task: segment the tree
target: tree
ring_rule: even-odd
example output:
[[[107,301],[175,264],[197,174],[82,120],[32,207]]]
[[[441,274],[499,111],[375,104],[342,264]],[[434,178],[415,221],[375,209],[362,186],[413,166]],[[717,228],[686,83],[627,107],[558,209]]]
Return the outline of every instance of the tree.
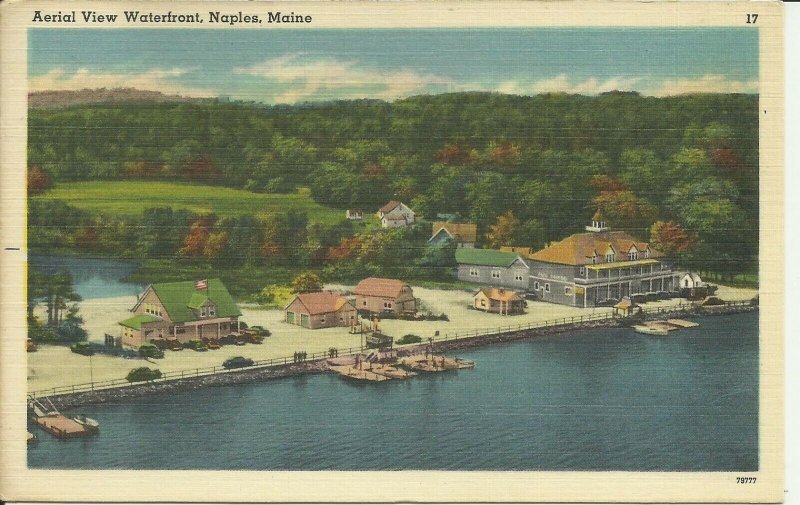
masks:
[[[510,245],[513,241],[515,235],[520,227],[520,221],[514,215],[512,211],[509,211],[497,217],[496,222],[489,227],[487,238],[489,247],[496,249],[502,246]]]
[[[37,166],[33,166],[28,170],[27,179],[27,191],[29,196],[34,196],[42,193],[51,187],[52,183],[50,175],[39,167]]]
[[[654,249],[661,252],[669,257],[680,260],[686,263],[690,261],[698,246],[698,238],[696,234],[687,231],[679,224],[672,222],[657,221],[650,229],[650,246]]]
[[[602,193],[593,199],[593,205],[603,213],[608,223],[616,228],[636,230],[647,230],[654,221],[657,215],[657,209],[647,201],[634,195],[631,191],[610,191]]]
[[[320,291],[323,286],[320,278],[318,274],[314,272],[304,272],[295,277],[292,282],[292,293],[304,293]]]

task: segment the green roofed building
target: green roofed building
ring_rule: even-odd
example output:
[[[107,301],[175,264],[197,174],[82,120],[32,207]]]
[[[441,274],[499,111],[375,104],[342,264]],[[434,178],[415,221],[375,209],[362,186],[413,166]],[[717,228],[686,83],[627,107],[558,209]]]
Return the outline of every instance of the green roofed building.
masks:
[[[170,339],[186,342],[193,339],[215,338],[239,332],[239,319],[241,312],[223,283],[218,279],[151,284],[145,291],[131,310],[133,317],[120,322],[123,345],[136,348],[153,340]]]
[[[529,266],[518,253],[487,249],[460,248],[455,250],[455,256],[458,267],[458,279],[463,281],[490,286],[507,288],[520,291],[527,291],[529,279]]]

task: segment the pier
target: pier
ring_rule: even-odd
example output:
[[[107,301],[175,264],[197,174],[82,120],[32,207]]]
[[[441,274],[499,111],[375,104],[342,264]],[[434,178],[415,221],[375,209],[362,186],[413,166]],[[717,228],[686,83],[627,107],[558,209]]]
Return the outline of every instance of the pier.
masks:
[[[343,364],[341,360],[331,360],[328,364],[328,369],[345,377],[352,379],[376,382],[381,382],[387,380],[412,378],[420,373],[431,373],[470,368],[474,368],[475,363],[470,361],[425,353],[392,359],[387,362],[374,361],[373,354],[366,357],[357,356],[352,363]]]
[[[33,400],[30,404],[30,409],[32,412],[31,418],[34,423],[48,433],[60,439],[65,439],[83,437],[97,433],[96,429],[86,423],[81,423],[62,414],[53,406],[51,401],[49,408],[40,402]]]

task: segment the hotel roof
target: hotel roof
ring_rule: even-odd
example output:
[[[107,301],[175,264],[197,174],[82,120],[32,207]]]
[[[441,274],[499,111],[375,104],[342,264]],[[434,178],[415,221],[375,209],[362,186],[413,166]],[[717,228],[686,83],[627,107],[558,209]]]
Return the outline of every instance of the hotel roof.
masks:
[[[605,231],[603,232],[591,232],[574,234],[535,253],[530,256],[530,260],[552,263],[570,265],[584,265],[591,264],[591,257],[596,254],[598,262],[605,262],[605,254],[610,245],[617,255],[627,254],[633,245],[639,252],[643,252],[649,248],[648,243],[637,240],[624,231]],[[660,257],[661,253],[650,248],[650,258]]]

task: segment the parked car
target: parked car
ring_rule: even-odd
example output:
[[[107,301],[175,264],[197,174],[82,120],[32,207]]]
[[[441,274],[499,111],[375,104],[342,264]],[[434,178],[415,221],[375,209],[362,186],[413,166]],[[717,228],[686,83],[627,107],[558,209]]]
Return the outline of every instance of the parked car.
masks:
[[[169,350],[174,351],[179,351],[183,350],[183,345],[177,340],[168,340],[167,342],[168,348]]]
[[[227,369],[231,369],[252,366],[255,362],[251,359],[240,356],[237,356],[224,361],[222,366]]]
[[[129,382],[136,382],[149,381],[157,379],[161,377],[161,372],[157,369],[151,369],[147,367],[142,367],[133,369],[129,372],[126,378]]]
[[[86,342],[79,342],[72,345],[70,348],[72,352],[86,356],[92,356],[95,352],[90,343]]]
[[[139,356],[147,358],[154,358],[159,359],[164,357],[164,352],[155,345],[153,344],[142,344],[138,350]]]
[[[260,337],[268,337],[272,334],[271,333],[268,329],[266,329],[261,326],[250,326],[247,331],[253,335]]]
[[[199,352],[203,352],[208,350],[207,346],[200,340],[193,340],[188,341],[185,345],[185,347]]]
[[[219,339],[219,343],[222,345],[232,345],[236,343],[236,336],[232,334],[227,334],[229,335],[224,336]]]

